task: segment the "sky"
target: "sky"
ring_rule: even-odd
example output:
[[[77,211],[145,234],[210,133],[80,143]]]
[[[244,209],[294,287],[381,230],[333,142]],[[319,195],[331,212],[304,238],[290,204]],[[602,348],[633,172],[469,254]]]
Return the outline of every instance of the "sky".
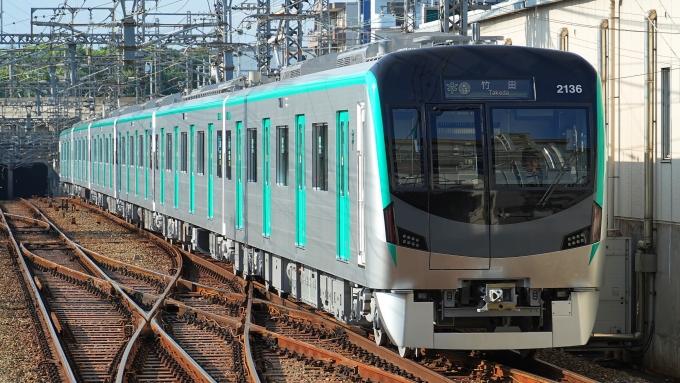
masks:
[[[104,9],[97,10],[97,8],[112,8],[115,3],[111,0],[1,0],[3,11],[3,33],[15,33],[19,34],[30,33],[31,8],[51,8],[38,10],[33,15],[38,17],[33,19],[40,22],[54,21],[68,24],[72,19],[71,9],[84,8],[91,8],[92,12],[85,9],[75,12],[75,22],[84,24],[102,22],[108,17],[108,11]],[[180,13],[184,15],[188,12],[196,14],[210,11],[213,7],[213,0],[146,0],[146,7],[149,13]],[[174,18],[170,16],[157,16],[163,22],[177,22],[186,20],[186,16]],[[50,30],[46,26],[34,26],[34,34]],[[122,18],[122,10],[119,4],[116,14],[117,21]],[[126,9],[129,13],[134,1],[126,0]],[[65,8],[62,12],[55,12],[53,8]],[[88,27],[81,26],[78,30],[84,30]],[[154,17],[150,17],[146,20],[152,22]]]

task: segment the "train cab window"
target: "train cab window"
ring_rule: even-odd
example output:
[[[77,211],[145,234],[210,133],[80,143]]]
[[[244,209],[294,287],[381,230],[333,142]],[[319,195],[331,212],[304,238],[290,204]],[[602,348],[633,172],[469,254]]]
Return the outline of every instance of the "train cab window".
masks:
[[[257,182],[257,129],[247,129],[247,143],[248,147],[247,152],[247,182]]]
[[[172,146],[172,133],[166,133],[166,137],[165,144],[166,148],[165,157],[165,170],[171,171],[172,169],[172,159],[173,155]]]
[[[481,129],[481,108],[463,108],[462,109],[438,111],[430,114],[430,127],[432,162],[432,184],[435,189],[466,188],[472,188],[476,189],[484,187],[482,136]]]
[[[312,167],[313,169],[313,189],[327,191],[328,189],[328,174],[327,137],[328,128],[327,124],[323,123],[321,124],[313,124],[313,132],[314,152],[312,157],[313,161]]]
[[[225,136],[226,134],[226,167],[225,171],[227,180],[231,180],[232,178],[232,143],[231,130],[227,130]]]
[[[425,157],[424,139],[419,109],[414,108],[392,109],[391,114],[391,127],[388,131],[390,149],[392,165],[392,185],[396,188],[421,188],[425,186],[425,169],[424,171]]]
[[[216,173],[218,178],[222,178],[223,153],[223,144],[222,139],[223,141],[222,131],[217,130],[216,135],[216,143],[217,147],[216,150],[217,154],[216,159]]]
[[[288,186],[288,169],[289,165],[288,146],[288,126],[277,126],[276,131],[276,137],[277,141],[276,150],[276,162],[277,170],[276,181],[278,185],[284,186]]]
[[[187,171],[187,159],[188,143],[187,139],[188,135],[186,131],[181,133],[180,146],[180,171],[186,173]]]
[[[491,114],[493,130],[492,143],[493,179],[497,187],[548,187],[553,183],[570,187],[582,187],[588,185],[591,178],[591,146],[586,110],[581,108],[559,109],[544,108],[538,109],[500,109],[493,109]]]

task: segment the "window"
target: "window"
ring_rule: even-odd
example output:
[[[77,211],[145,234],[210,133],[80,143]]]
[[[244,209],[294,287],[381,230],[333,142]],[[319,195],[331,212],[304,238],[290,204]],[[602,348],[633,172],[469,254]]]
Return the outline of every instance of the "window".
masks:
[[[197,134],[197,151],[196,156],[197,164],[197,168],[196,170],[198,174],[202,175],[204,174],[205,158],[205,132],[200,130]]]
[[[92,159],[92,162],[97,162],[97,151],[96,138],[92,138],[92,151],[91,155]]]
[[[247,182],[257,182],[257,129],[247,129],[247,143],[248,147],[247,152]]]
[[[435,112],[430,114],[431,169],[433,189],[468,188],[483,188],[484,184],[481,126],[481,110],[477,107],[472,107]]]
[[[101,162],[103,161],[102,144],[103,146],[102,141],[103,141],[101,137],[99,139],[99,162]]]
[[[109,156],[109,139],[107,138],[105,138],[105,151],[104,156],[105,154],[104,160],[107,164],[110,163]]]
[[[166,133],[165,148],[166,152],[165,153],[165,169],[168,170],[172,170],[172,133]]]
[[[187,172],[187,153],[188,149],[187,132],[182,132],[181,134],[180,147],[181,161],[180,159],[180,171],[183,172]]]
[[[661,130],[662,152],[662,159],[671,159],[671,111],[670,84],[671,86],[670,77],[670,68],[661,68]]]
[[[135,153],[134,146],[134,140],[135,142],[134,136],[130,137],[129,138],[129,164],[130,166],[134,166]]]
[[[277,145],[276,146],[276,162],[277,170],[276,181],[278,185],[284,186],[288,186],[288,175],[289,159],[288,150],[288,126],[278,126],[276,134]]]
[[[223,151],[222,138],[222,132],[217,130],[216,135],[217,150],[216,163],[216,169],[217,177],[220,178],[222,177]]]
[[[144,152],[143,135],[139,135],[138,138],[138,154],[139,152],[138,159],[138,167],[142,167],[144,163]]]
[[[155,148],[154,157],[155,169],[158,170],[159,170],[159,150],[160,152],[159,143],[159,136],[157,133],[155,136]]]
[[[391,179],[393,187],[398,188],[421,188],[425,186],[425,175],[424,166],[425,162],[424,145],[424,140],[419,110],[415,108],[405,108],[403,109],[393,109],[391,115],[392,120],[391,125],[392,130],[388,131],[392,165],[392,169]]]
[[[119,161],[116,162],[122,165],[126,165],[126,159],[125,161],[126,155],[126,141],[125,137],[121,137],[119,147],[120,145],[120,157]]]
[[[313,136],[314,148],[312,169],[313,171],[313,188],[316,190],[328,190],[328,179],[327,138],[327,133],[328,129],[327,124],[323,123],[319,124],[313,124]]]
[[[225,171],[227,180],[231,180],[232,178],[232,142],[231,131],[227,129],[226,134],[226,162],[227,160],[226,167],[226,171]]]
[[[557,186],[578,187],[593,186],[594,176],[590,167],[591,155],[591,144],[586,110],[581,108],[565,109],[493,109],[491,113],[493,130],[492,151],[492,162],[493,170],[492,179],[498,187],[549,187],[554,181]]]

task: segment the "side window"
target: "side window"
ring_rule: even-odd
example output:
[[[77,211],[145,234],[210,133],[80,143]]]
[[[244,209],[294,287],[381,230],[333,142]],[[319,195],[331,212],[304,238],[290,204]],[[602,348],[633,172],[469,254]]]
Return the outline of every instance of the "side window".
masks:
[[[276,134],[277,143],[276,148],[276,162],[277,170],[276,181],[278,185],[288,186],[289,149],[288,140],[288,126],[278,126]]]
[[[247,132],[247,182],[257,182],[257,129],[248,129]]]
[[[218,130],[216,133],[216,143],[217,147],[216,149],[217,153],[216,160],[216,170],[217,176],[218,178],[222,178],[222,172],[223,156],[222,133],[223,132]]]
[[[143,166],[144,162],[144,148],[143,135],[139,135],[138,138],[138,154],[139,152],[138,159],[138,166]]]
[[[122,165],[126,165],[126,141],[125,137],[121,137],[120,147],[120,158],[119,163]]]
[[[388,129],[390,157],[392,164],[391,184],[396,188],[421,188],[425,186],[425,169],[424,171],[425,157],[424,140],[422,127],[419,110],[415,108],[405,108],[401,109],[392,109],[391,114],[391,127]]]
[[[205,132],[200,130],[197,134],[197,151],[196,155],[197,163],[197,173],[201,175],[205,174]]]
[[[92,162],[97,162],[98,157],[97,156],[97,147],[96,143],[97,139],[96,138],[92,138],[92,151],[91,155],[92,159]]]
[[[166,146],[165,159],[166,166],[165,169],[168,170],[172,170],[172,159],[173,155],[172,150],[172,133],[166,133],[166,138],[165,142]]]
[[[155,148],[156,148],[154,156],[155,169],[158,170],[159,170],[159,151],[161,150],[159,146],[159,136],[157,133],[155,136]]]
[[[314,152],[312,157],[313,161],[312,168],[313,166],[313,188],[316,190],[328,191],[328,173],[327,142],[327,135],[328,127],[326,123],[318,123],[313,125],[313,148]]]
[[[110,163],[109,156],[109,139],[107,138],[105,138],[105,145],[104,143],[105,151],[105,155],[104,160],[106,164]]]
[[[135,139],[134,136],[130,136],[132,137],[129,137],[129,164],[130,166],[134,166],[135,152],[134,147],[134,143]]]
[[[188,149],[187,132],[183,132],[181,133],[180,148],[181,157],[180,166],[180,171],[183,172],[187,172],[187,153]]]

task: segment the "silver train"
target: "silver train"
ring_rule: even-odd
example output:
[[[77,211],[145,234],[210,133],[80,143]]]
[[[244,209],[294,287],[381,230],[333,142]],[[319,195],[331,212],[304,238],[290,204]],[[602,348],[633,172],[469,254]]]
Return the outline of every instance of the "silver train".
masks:
[[[60,134],[60,169],[63,192],[85,199],[165,237],[234,264],[239,273],[262,278],[273,291],[289,295],[373,331],[378,344],[390,340],[404,356],[419,348],[452,349],[531,349],[582,345],[588,341],[595,319],[604,273],[605,158],[602,98],[597,72],[581,57],[566,52],[510,46],[470,45],[427,46],[402,39],[391,43],[388,55],[376,45],[303,62],[281,72],[281,80],[259,85],[241,78],[185,97],[171,96],[114,112],[107,118],[83,122]]]

